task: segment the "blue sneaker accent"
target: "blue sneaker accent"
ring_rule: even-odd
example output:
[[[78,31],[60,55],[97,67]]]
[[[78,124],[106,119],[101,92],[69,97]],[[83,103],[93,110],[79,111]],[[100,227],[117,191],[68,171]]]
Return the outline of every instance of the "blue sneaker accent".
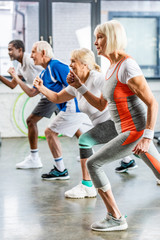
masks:
[[[135,164],[135,160],[132,159],[129,163],[124,163],[126,162],[121,161],[121,166],[116,168],[115,171],[121,173],[122,172],[126,172],[130,169],[133,169],[138,167],[136,163]]]
[[[66,180],[70,178],[69,173],[68,175],[68,170],[66,169],[62,172],[60,172],[54,165],[54,169],[50,169],[52,170],[48,173],[44,174],[41,175],[43,176],[41,176],[43,180]]]
[[[92,187],[93,185],[92,181],[90,180],[82,180],[82,184],[88,187]]]
[[[134,160],[130,160],[130,162],[128,163],[124,163],[126,162],[121,161],[121,165],[123,168],[127,168],[135,163],[135,161]]]

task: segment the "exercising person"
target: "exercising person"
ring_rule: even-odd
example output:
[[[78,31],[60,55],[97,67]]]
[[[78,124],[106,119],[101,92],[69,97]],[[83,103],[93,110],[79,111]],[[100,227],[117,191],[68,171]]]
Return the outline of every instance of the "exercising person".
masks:
[[[59,111],[58,107],[54,103],[49,101],[46,97],[43,96],[37,104],[30,115],[28,117],[26,121],[27,122],[28,130],[28,138],[30,146],[30,152],[29,157],[28,155],[22,163],[20,163],[16,164],[16,168],[40,168],[42,167],[42,163],[39,156],[38,151],[38,129],[37,124],[43,117],[50,118],[55,111],[56,115]],[[41,74],[40,73],[43,69],[42,67],[34,64],[33,60],[30,56],[30,54],[25,52],[25,48],[24,43],[20,40],[13,40],[9,42],[8,47],[8,53],[12,61],[14,60],[18,61],[17,71],[16,71],[19,79],[22,83],[22,78],[26,82],[22,84],[28,84],[29,86],[33,86],[33,81],[37,75]],[[0,81],[4,83],[4,84],[12,89],[13,89],[17,86],[17,82],[13,77],[11,81],[4,77],[0,75]]]
[[[38,77],[34,80],[34,84],[38,90],[42,93],[51,101],[58,103],[63,102],[76,97],[78,101],[78,105],[80,110],[88,115],[92,122],[94,127],[90,130],[84,134],[80,136],[79,141],[80,152],[82,173],[82,182],[78,185],[65,193],[65,196],[69,198],[73,198],[96,197],[97,193],[93,185],[90,177],[86,167],[86,162],[88,157],[92,155],[92,146],[99,144],[106,143],[108,140],[108,132],[104,130],[106,123],[112,126],[114,129],[112,133],[113,137],[117,136],[117,134],[113,121],[110,120],[110,115],[107,108],[102,111],[102,112],[91,106],[79,92],[74,88],[70,86],[66,87],[65,89],[58,93],[51,91],[44,86],[42,80]],[[71,62],[70,66],[75,73],[81,78],[83,82],[96,96],[100,96],[104,82],[104,77],[102,73],[100,73],[100,67],[96,64],[95,59],[93,52],[85,48],[72,51],[71,56]],[[130,157],[127,157],[122,160],[132,161]]]
[[[116,129],[115,129],[113,121],[111,120],[109,112],[107,107],[102,111],[100,111],[90,105],[83,96],[76,89],[71,86],[69,86],[64,90],[71,95],[76,97],[78,101],[78,106],[81,111],[86,113],[90,118],[94,126],[92,129],[80,136],[79,141],[80,155],[81,159],[82,177],[82,182],[78,185],[71,189],[65,192],[65,196],[68,198],[78,198],[91,197],[95,196],[94,187],[87,169],[86,164],[87,159],[93,154],[92,148],[94,145],[103,144],[108,142],[108,130],[104,131],[106,125],[110,125],[113,129],[112,133],[113,137],[117,135]],[[84,49],[79,49],[72,51],[71,56],[71,62],[70,66],[75,73],[79,76],[85,85],[91,92],[97,96],[100,96],[103,86],[105,78],[104,78],[103,74],[99,72],[100,68],[95,62],[95,57],[93,52],[87,49],[83,48]],[[136,162],[128,156],[122,159],[120,169],[124,165],[128,166],[128,169],[126,166],[125,171],[132,169],[136,167]]]
[[[77,105],[77,101],[75,98],[70,101],[66,101],[61,104],[57,104],[60,110],[58,114],[53,120],[50,125],[46,128],[45,133],[46,138],[48,142],[49,147],[52,153],[55,166],[49,173],[41,175],[44,180],[54,180],[61,179],[65,180],[70,178],[68,171],[65,167],[62,155],[62,151],[60,142],[58,136],[59,133],[71,137],[76,134],[80,136],[81,132],[79,129],[83,126],[84,123],[90,123],[88,118],[85,114],[80,112]],[[35,65],[41,65],[44,69],[40,74],[40,78],[42,78],[46,88],[58,92],[68,86],[66,79],[69,72],[69,67],[61,62],[53,58],[53,54],[51,46],[45,41],[39,41],[34,44],[32,48],[32,52],[31,56],[33,59]],[[23,83],[19,78],[15,72],[16,71],[12,68],[8,71],[11,75],[28,95],[31,97],[33,97],[39,94],[39,90],[34,87],[30,88]],[[24,164],[22,161],[21,166]],[[90,124],[89,128],[92,126]]]
[[[106,80],[103,86],[103,90],[100,98],[91,93],[85,85],[81,81],[79,77],[72,71],[70,71],[70,75],[68,79],[68,83],[79,91],[91,105],[102,111],[108,105],[109,111],[114,122],[118,135],[113,138],[112,129],[109,125],[105,127],[104,131],[108,131],[109,141],[98,151],[88,159],[87,166],[89,173],[93,182],[105,204],[107,212],[106,218],[102,221],[96,222],[91,225],[91,229],[97,231],[111,231],[124,230],[128,228],[128,225],[126,219],[121,213],[117,205],[112,192],[110,183],[102,167],[105,163],[109,163],[116,160],[118,158],[127,156],[133,152],[141,157],[145,163],[149,166],[157,178],[160,179],[160,156],[156,148],[153,143],[154,128],[157,116],[158,109],[158,105],[145,79],[141,70],[135,60],[133,59],[125,53],[125,48],[127,43],[127,39],[125,31],[122,25],[117,20],[112,20],[97,26],[95,30],[95,35],[96,37],[95,44],[98,54],[103,56],[110,60],[110,67],[106,75]],[[142,103],[141,100],[147,105],[147,113]]]

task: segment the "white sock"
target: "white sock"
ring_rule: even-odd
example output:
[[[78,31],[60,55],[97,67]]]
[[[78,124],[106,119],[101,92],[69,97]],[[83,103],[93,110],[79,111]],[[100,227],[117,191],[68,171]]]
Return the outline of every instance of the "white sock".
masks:
[[[60,172],[63,172],[65,168],[63,160],[63,158],[61,157],[57,158],[54,158],[56,167]]]
[[[124,163],[128,163],[133,159],[129,156],[125,157],[121,159]]]
[[[38,150],[39,149],[30,149],[30,153],[32,158],[33,158],[33,160],[39,157]]]

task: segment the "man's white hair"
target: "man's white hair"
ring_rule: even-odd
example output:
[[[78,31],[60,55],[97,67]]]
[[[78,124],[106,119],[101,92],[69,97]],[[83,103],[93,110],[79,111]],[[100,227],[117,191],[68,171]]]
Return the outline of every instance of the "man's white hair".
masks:
[[[37,51],[40,52],[44,50],[46,54],[47,57],[52,58],[53,58],[53,51],[51,45],[46,41],[38,41],[34,43],[35,44],[33,45],[37,47]]]

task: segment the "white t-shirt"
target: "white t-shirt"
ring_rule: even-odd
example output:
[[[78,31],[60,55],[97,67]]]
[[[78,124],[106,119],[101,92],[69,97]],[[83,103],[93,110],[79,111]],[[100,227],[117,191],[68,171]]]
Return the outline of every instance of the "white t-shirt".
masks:
[[[119,69],[118,74],[118,78],[121,83],[127,84],[130,79],[137,76],[143,75],[142,71],[139,66],[134,59],[130,58],[128,58],[124,61],[123,61]],[[107,73],[106,74],[106,78],[109,78],[112,74],[115,69],[116,65],[113,67],[108,69]]]
[[[95,127],[98,123],[101,123],[105,121],[110,119],[110,115],[108,109],[108,107],[106,108],[102,111],[100,111],[88,103],[88,102],[74,87],[70,86],[64,89],[71,95],[76,97],[78,102],[78,106],[80,111],[87,114]],[[86,82],[85,83],[86,86],[91,93],[98,97],[100,97],[105,79],[104,75],[98,71],[92,70],[90,73],[88,78]]]
[[[32,58],[31,58],[29,53],[24,53],[23,60],[23,64],[19,63],[17,69],[17,75],[22,76],[25,80],[30,86],[33,86],[33,81],[38,74],[39,76],[40,72],[44,69],[40,66],[34,65],[34,62]]]

